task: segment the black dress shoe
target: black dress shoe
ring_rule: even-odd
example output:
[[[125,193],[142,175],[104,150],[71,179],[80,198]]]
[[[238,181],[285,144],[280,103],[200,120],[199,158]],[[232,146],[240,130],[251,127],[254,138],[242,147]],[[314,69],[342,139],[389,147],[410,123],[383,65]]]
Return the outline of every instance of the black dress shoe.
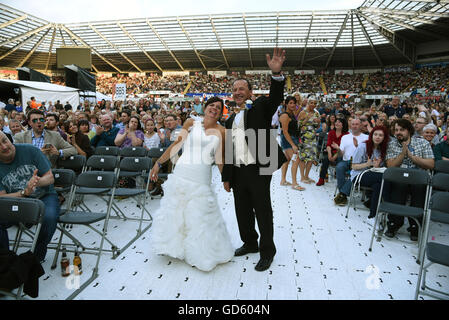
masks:
[[[413,241],[418,241],[418,229],[415,225],[414,227],[410,227],[406,230],[410,232],[410,240]]]
[[[270,266],[273,260],[273,258],[261,258],[255,267],[255,270],[258,271],[263,271],[267,270]]]
[[[389,227],[388,228],[386,232],[385,231],[385,236],[387,236],[389,238],[393,238],[396,234],[396,230]]]
[[[243,245],[243,246],[235,250],[235,256],[241,256],[245,255],[249,253],[255,253],[259,252],[259,249],[256,247],[251,247]]]

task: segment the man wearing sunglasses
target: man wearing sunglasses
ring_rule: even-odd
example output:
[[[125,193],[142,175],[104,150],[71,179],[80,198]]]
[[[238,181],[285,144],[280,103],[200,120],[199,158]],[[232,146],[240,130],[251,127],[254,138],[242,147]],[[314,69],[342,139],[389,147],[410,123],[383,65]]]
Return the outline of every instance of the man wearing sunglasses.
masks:
[[[28,123],[32,129],[25,132],[19,133],[14,136],[15,143],[25,143],[31,144],[40,149],[47,157],[51,164],[51,168],[55,168],[58,158],[65,158],[77,154],[75,147],[66,142],[57,131],[45,130],[45,122],[46,122],[43,111],[33,109],[27,114]]]

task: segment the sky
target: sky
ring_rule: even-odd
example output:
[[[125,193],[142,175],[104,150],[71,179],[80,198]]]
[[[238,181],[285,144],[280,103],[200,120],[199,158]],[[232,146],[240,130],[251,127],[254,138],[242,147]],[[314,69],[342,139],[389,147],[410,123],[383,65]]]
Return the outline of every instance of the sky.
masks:
[[[255,12],[296,11],[329,10],[341,10],[354,9],[360,6],[365,0],[321,0],[317,1],[305,0],[283,0],[279,1],[273,0],[180,0],[37,0],[0,0],[1,3],[51,22],[60,23],[85,22],[92,21],[171,16],[179,16],[203,14],[213,14]]]

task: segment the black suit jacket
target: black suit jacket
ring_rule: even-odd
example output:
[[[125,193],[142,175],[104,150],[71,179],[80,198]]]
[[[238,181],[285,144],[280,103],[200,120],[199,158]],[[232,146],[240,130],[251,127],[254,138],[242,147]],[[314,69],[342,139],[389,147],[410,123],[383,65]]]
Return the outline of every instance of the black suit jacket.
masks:
[[[256,159],[256,165],[263,174],[271,175],[275,171],[281,167],[283,163],[287,160],[276,140],[275,133],[271,131],[271,122],[273,116],[283,99],[283,93],[285,81],[278,81],[272,79],[271,83],[269,97],[261,96],[253,102],[252,109],[240,111],[245,113],[243,117],[245,130],[250,129],[255,130],[256,143],[249,143],[249,150]],[[236,114],[234,114],[225,122],[226,134],[225,157],[225,163],[222,173],[222,182],[230,182],[231,188],[233,185],[234,166],[232,162],[233,160],[232,127]],[[276,150],[275,154],[270,154],[270,140],[273,145],[272,147]],[[265,153],[261,147],[265,146]],[[248,137],[246,137],[247,143],[248,143]]]

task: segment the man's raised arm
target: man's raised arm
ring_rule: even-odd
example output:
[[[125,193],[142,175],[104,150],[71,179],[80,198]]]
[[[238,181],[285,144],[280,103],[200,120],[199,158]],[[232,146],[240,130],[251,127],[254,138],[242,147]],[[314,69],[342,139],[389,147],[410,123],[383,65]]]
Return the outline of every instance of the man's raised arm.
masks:
[[[270,69],[272,73],[272,77],[270,87],[269,99],[270,103],[269,104],[270,108],[269,113],[271,117],[276,111],[283,99],[283,93],[285,82],[285,77],[281,73],[282,66],[286,58],[285,54],[285,50],[279,48],[275,48],[272,57],[268,54],[266,54],[267,64]]]

